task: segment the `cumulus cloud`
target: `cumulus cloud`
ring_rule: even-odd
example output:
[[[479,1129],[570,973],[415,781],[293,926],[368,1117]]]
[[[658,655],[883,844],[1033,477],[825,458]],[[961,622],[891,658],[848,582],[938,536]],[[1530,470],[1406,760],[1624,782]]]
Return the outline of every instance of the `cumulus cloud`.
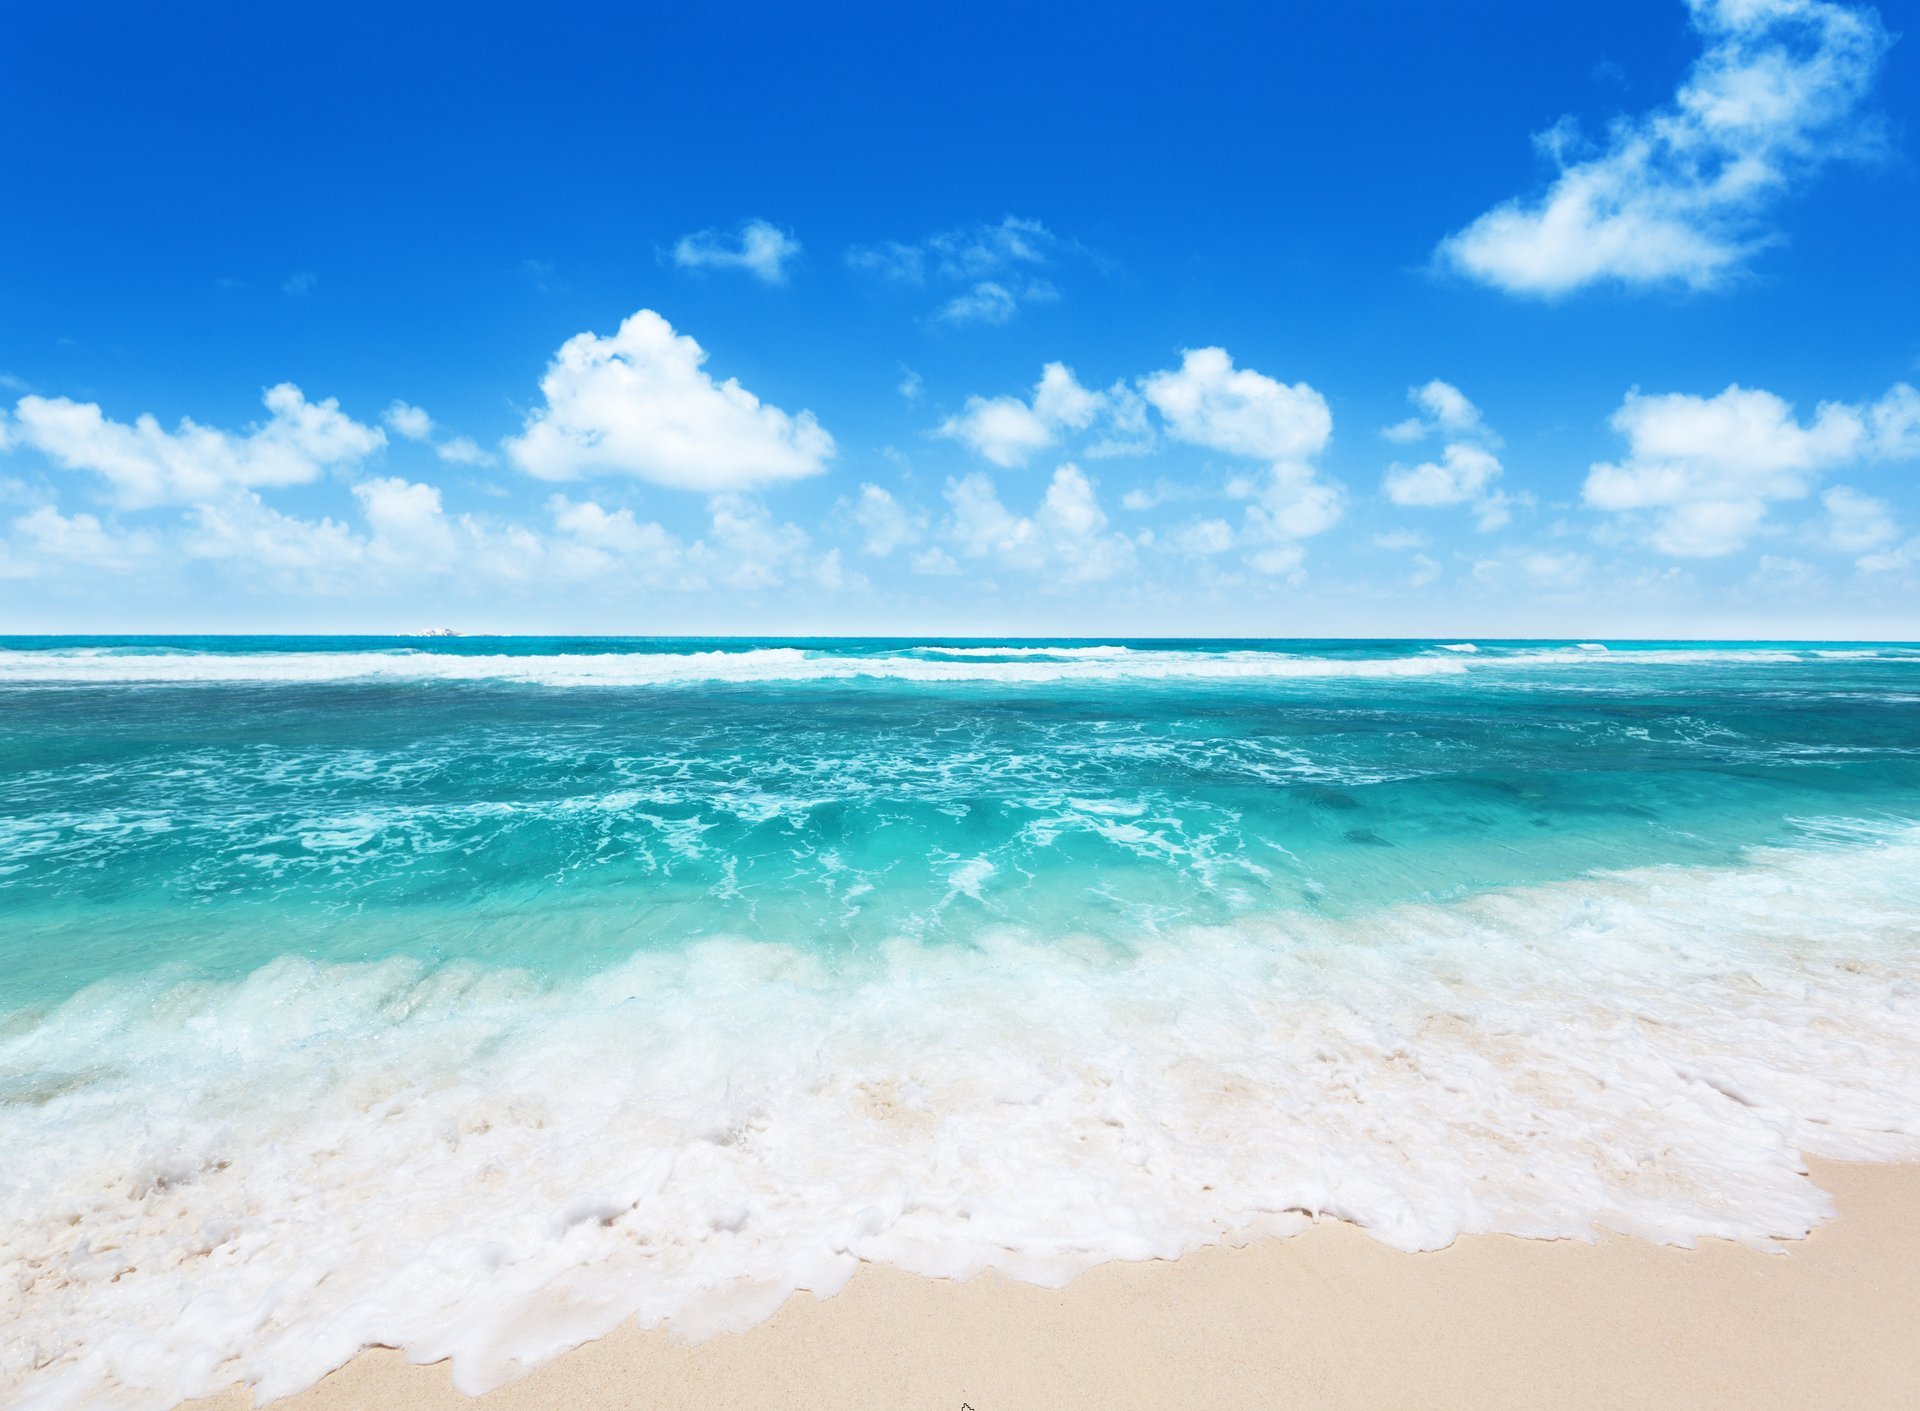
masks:
[[[1123,495],[1124,507],[1137,512],[1171,500],[1229,497],[1248,503],[1233,543],[1246,551],[1248,563],[1264,573],[1291,573],[1300,566],[1299,540],[1322,532],[1341,518],[1344,498],[1339,487],[1319,479],[1313,461],[1331,438],[1331,414],[1323,397],[1305,382],[1289,385],[1251,369],[1237,368],[1225,349],[1205,348],[1184,351],[1180,365],[1097,391],[1085,387],[1065,364],[1049,363],[1030,397],[970,397],[962,413],[941,425],[939,434],[960,440],[994,464],[1016,467],[1078,432],[1083,455],[1141,454],[1166,438],[1268,464],[1261,473],[1238,472],[1223,487],[1202,487],[1167,479]],[[1180,552],[1222,552],[1215,522],[1169,541]]]
[[[1186,349],[1180,368],[1151,374],[1142,384],[1143,394],[1164,419],[1168,435],[1178,440],[1254,459],[1300,461],[1320,454],[1332,434],[1331,414],[1323,397],[1305,382],[1288,385],[1250,369],[1237,369],[1224,348]]]
[[[1307,383],[1286,384],[1249,368],[1236,368],[1225,349],[1211,347],[1184,351],[1180,368],[1155,373],[1140,381],[1145,399],[1160,415],[1170,439],[1271,463],[1262,475],[1237,475],[1227,483],[1228,495],[1248,502],[1238,537],[1247,564],[1258,572],[1282,577],[1298,574],[1304,555],[1298,541],[1326,531],[1343,516],[1343,497],[1339,486],[1320,480],[1312,463],[1331,438],[1332,418],[1324,398]]]
[[[944,286],[956,288],[933,314],[937,320],[954,324],[977,323],[996,325],[1010,321],[1024,305],[1056,299],[1059,291],[1043,273],[1064,255],[1080,253],[1077,246],[1056,236],[1040,221],[1007,215],[996,223],[977,222],[947,230],[913,243],[894,241],[849,248],[845,258],[849,266],[890,283],[911,286]]]
[[[385,446],[382,430],[360,424],[341,411],[335,399],[311,403],[294,383],[281,383],[267,390],[263,399],[270,418],[240,433],[219,430],[184,419],[170,432],[149,414],[128,425],[106,417],[99,405],[60,398],[22,397],[16,407],[14,437],[65,468],[97,474],[106,481],[112,498],[126,509],[209,500],[237,488],[278,487],[312,482],[330,469],[353,466]]]
[[[1479,408],[1451,384],[1435,379],[1408,392],[1422,414],[1384,429],[1383,435],[1402,444],[1437,435],[1447,437],[1439,457],[1410,466],[1396,463],[1385,474],[1381,488],[1392,503],[1405,507],[1436,507],[1472,504],[1478,527],[1487,532],[1509,524],[1515,503],[1530,503],[1529,496],[1511,496],[1494,486],[1504,470],[1493,448],[1501,444],[1499,436],[1488,426]]]
[[[937,434],[962,441],[977,453],[1003,468],[1024,465],[1033,454],[1054,444],[1062,430],[1085,430],[1107,405],[1103,395],[1081,386],[1072,369],[1057,361],[1046,364],[1029,402],[1010,396],[968,398],[962,413],[943,422]]]
[[[595,474],[627,475],[671,487],[709,492],[738,490],[819,475],[835,450],[833,439],[808,410],[793,415],[763,402],[733,379],[718,383],[703,369],[708,355],[691,337],[679,334],[658,313],[643,309],[628,318],[611,337],[582,332],[565,342],[541,382],[546,403],[531,414],[521,435],[506,442],[508,453],[519,467],[545,480],[568,480]]]
[[[1769,391],[1731,386],[1711,398],[1681,393],[1653,396],[1630,392],[1610,422],[1628,440],[1628,454],[1619,461],[1592,465],[1582,495],[1587,505],[1648,524],[1647,542],[1662,552],[1683,557],[1717,557],[1741,548],[1763,525],[1770,503],[1805,498],[1826,472],[1862,458],[1908,458],[1920,450],[1900,429],[1915,394],[1903,383],[1870,407],[1824,402],[1804,424],[1789,403]]]
[[[1077,466],[1068,463],[1056,469],[1038,508],[1032,515],[1019,515],[1005,506],[988,476],[977,472],[948,482],[945,494],[951,513],[942,533],[962,558],[991,561],[1006,567],[1045,576],[1052,583],[1082,583],[1106,580],[1130,570],[1136,562],[1133,546],[1125,536],[1111,531],[1092,482]]]
[[[1497,205],[1439,246],[1439,259],[1470,277],[1513,293],[1552,297],[1604,280],[1635,287],[1671,283],[1704,290],[1720,285],[1773,237],[1763,221],[1770,205],[1825,162],[1872,149],[1874,129],[1859,114],[1890,40],[1874,11],[1821,0],[1689,0],[1689,10],[1704,47],[1670,103],[1645,114],[1617,120],[1597,149],[1583,145],[1570,119],[1537,138],[1536,144],[1560,169],[1544,195]]]
[[[1419,414],[1384,429],[1382,433],[1387,439],[1401,443],[1409,443],[1437,435],[1453,438],[1471,438],[1483,444],[1498,447],[1501,440],[1486,423],[1481,410],[1453,385],[1437,378],[1421,385],[1409,390],[1408,397],[1419,410]]]
[[[743,271],[764,284],[777,285],[787,282],[787,266],[801,254],[801,244],[790,235],[763,219],[752,218],[728,233],[709,229],[683,236],[675,245],[671,256],[678,267],[697,270],[715,269]]]
[[[657,522],[639,520],[632,510],[624,507],[611,511],[593,501],[576,501],[558,493],[549,499],[548,508],[556,531],[578,544],[626,558],[647,556],[656,560],[667,559],[677,560],[685,551],[678,539]]]
[[[376,560],[410,568],[428,568],[453,562],[456,552],[455,535],[443,509],[440,491],[435,487],[390,476],[358,483],[352,490],[373,533],[367,550]]]
[[[1396,505],[1425,507],[1457,505],[1480,497],[1501,473],[1502,467],[1497,457],[1482,447],[1456,443],[1447,445],[1439,461],[1430,461],[1409,467],[1396,465],[1387,472],[1383,485],[1388,497]]]
[[[435,428],[434,420],[425,410],[397,399],[390,403],[381,419],[388,428],[405,439],[413,441],[425,441],[430,438]]]

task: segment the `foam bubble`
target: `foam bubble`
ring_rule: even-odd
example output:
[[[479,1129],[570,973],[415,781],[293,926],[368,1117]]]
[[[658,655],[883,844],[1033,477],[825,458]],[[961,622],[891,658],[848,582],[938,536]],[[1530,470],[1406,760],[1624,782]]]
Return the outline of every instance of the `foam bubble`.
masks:
[[[0,1030],[0,1145],[11,1165],[0,1198],[1,1393],[22,1408],[160,1407],[243,1379],[264,1399],[305,1386],[370,1342],[451,1361],[459,1389],[482,1391],[632,1317],[695,1337],[763,1319],[796,1287],[832,1293],[864,1259],[947,1276],[989,1268],[1054,1285],[1101,1259],[1160,1257],[1335,1215],[1402,1249],[1434,1248],[1469,1230],[1584,1238],[1604,1228],[1675,1242],[1802,1235],[1831,1212],[1796,1153],[1867,1159],[1920,1154],[1920,829],[1887,836],[1840,830],[1829,841],[1722,869],[1656,868],[1331,919],[1291,914],[1113,944],[995,929],[961,945],[893,944],[833,961],[799,946],[713,940],[561,984],[468,964],[274,962],[237,983],[116,980]],[[956,890],[984,875],[974,859],[953,858]]]

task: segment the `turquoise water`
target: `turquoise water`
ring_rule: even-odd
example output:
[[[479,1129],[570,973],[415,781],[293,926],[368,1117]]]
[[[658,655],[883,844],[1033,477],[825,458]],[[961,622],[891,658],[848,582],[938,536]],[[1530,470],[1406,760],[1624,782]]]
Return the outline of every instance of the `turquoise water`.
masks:
[[[27,1407],[161,1407],[244,1379],[268,1396],[300,1388],[372,1342],[452,1360],[456,1385],[479,1392],[631,1317],[693,1337],[754,1323],[798,1288],[829,1294],[865,1259],[959,1277],[986,1268],[1054,1284],[1103,1259],[1156,1257],[1339,1217],[1402,1249],[1433,1248],[1471,1230],[1575,1238],[1610,1229],[1672,1242],[1802,1236],[1830,1212],[1799,1156],[1920,1156],[1920,647],[1864,643],[1074,642],[0,638],[0,1144],[11,1164],[0,1198],[0,1401]]]
[[[1920,651],[1903,647],[1612,643],[1604,654],[1551,643],[1488,643],[1471,655],[1430,643],[1019,643],[1013,656],[981,643],[334,639],[0,640],[0,905],[12,919],[0,948],[0,1003],[46,1002],[107,975],[158,968],[233,977],[287,952],[328,960],[475,958],[558,975],[603,967],[635,951],[719,934],[831,949],[873,947],[897,935],[959,943],[994,923],[1088,931],[1117,945],[1175,926],[1293,908],[1330,914],[1658,862],[1722,863],[1836,817],[1886,822],[1920,817]],[[941,680],[829,674],[845,669],[941,669]],[[619,672],[630,664],[673,670],[631,685]],[[234,677],[200,681],[209,657]],[[1262,660],[1309,674],[1262,676]]]

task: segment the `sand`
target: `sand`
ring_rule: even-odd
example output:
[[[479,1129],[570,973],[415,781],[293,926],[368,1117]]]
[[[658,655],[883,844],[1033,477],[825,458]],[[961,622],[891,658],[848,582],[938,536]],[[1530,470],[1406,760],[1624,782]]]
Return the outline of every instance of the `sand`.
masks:
[[[1609,1237],[1595,1245],[1474,1236],[1433,1254],[1399,1254],[1350,1227],[1328,1223],[1296,1238],[1196,1251],[1176,1261],[1099,1266],[1058,1292],[987,1276],[957,1284],[869,1266],[829,1301],[798,1294],[764,1326],[690,1346],[629,1327],[476,1401],[452,1391],[445,1366],[412,1366],[394,1351],[369,1351],[307,1392],[275,1404],[287,1411],[433,1411],[596,1411],[601,1408],[756,1411],[1014,1411],[1356,1408],[1607,1408],[1848,1408],[1920,1408],[1920,1166],[1814,1163],[1813,1178],[1836,1197],[1838,1219],[1775,1254],[1714,1242],[1689,1251]],[[239,1388],[196,1407],[237,1411],[251,1399]]]

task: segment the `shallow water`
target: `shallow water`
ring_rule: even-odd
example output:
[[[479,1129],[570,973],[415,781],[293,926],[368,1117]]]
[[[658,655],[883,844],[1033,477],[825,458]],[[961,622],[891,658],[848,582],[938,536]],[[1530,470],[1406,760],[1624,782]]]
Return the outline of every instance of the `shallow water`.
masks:
[[[456,1380],[477,1390],[635,1313],[693,1335],[758,1319],[795,1287],[831,1290],[860,1259],[1056,1280],[1103,1258],[1157,1256],[1335,1214],[1412,1249],[1471,1230],[1760,1239],[1802,1233],[1826,1213],[1796,1154],[1873,1157],[1920,1153],[1920,649],[1870,644],[1064,643],[0,639],[0,1149],[27,1153],[4,1188],[3,1381],[20,1405],[158,1405],[241,1378],[292,1390],[374,1340],[455,1359]]]

